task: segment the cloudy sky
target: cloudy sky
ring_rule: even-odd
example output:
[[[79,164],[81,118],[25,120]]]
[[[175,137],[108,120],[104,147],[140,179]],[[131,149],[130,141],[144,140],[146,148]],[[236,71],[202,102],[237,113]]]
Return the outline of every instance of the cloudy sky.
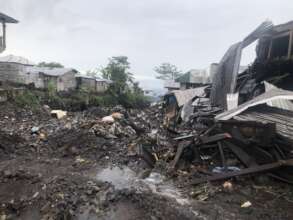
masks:
[[[131,63],[132,71],[145,88],[153,88],[161,86],[161,82],[154,79],[155,74],[153,67],[163,62],[169,62],[176,65],[184,71],[194,68],[204,68],[213,62],[218,62],[230,45],[242,39],[264,20],[269,19],[277,24],[293,20],[293,0],[247,0],[243,1],[229,0],[105,0],[0,0],[1,11],[19,20],[19,24],[12,24],[8,26],[7,54],[21,55],[35,62],[46,61],[57,61],[68,67],[73,67],[82,71],[106,65],[109,57],[120,55],[127,55]],[[244,55],[244,63],[249,62],[252,56],[252,50]]]

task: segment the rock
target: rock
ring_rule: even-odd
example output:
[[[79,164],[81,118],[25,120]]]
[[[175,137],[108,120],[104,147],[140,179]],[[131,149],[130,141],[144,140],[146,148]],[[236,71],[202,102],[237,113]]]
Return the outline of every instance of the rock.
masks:
[[[51,113],[52,116],[58,119],[60,119],[66,116],[67,114],[67,112],[66,111],[58,110],[52,110]]]

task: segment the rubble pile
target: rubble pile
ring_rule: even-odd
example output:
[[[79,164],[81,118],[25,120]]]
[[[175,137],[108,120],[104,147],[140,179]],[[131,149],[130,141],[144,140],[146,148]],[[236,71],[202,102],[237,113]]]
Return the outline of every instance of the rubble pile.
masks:
[[[268,207],[277,207],[276,211],[271,211],[269,215],[276,216],[277,210],[290,205],[290,188],[282,185],[282,197],[263,206],[257,204],[268,197],[273,198],[278,191],[281,183],[274,183],[269,179],[260,184],[253,183],[251,179],[246,177],[234,180],[230,177],[246,169],[255,168],[255,162],[259,163],[257,168],[271,161],[268,155],[276,155],[274,151],[282,150],[286,154],[284,149],[271,144],[274,139],[274,127],[254,123],[260,128],[250,131],[245,123],[244,129],[228,126],[230,122],[216,123],[211,127],[205,124],[197,128],[191,123],[169,128],[164,123],[164,110],[162,105],[158,104],[143,110],[131,109],[127,110],[120,106],[113,108],[92,108],[83,112],[67,112],[66,116],[59,119],[50,114],[51,110],[47,105],[36,110],[18,108],[8,103],[0,111],[2,128],[0,134],[1,157],[0,168],[1,175],[0,179],[1,219],[82,219],[86,216],[94,216],[93,220],[111,213],[115,216],[120,209],[133,210],[131,215],[144,219],[150,219],[146,213],[151,213],[152,218],[156,217],[163,218],[168,213],[173,216],[169,219],[189,219],[194,217],[193,207],[200,207],[199,216],[213,216],[222,209],[227,209],[221,215],[230,218],[232,213],[238,213],[240,209],[249,209],[255,216],[262,217]],[[97,172],[110,167],[131,168],[133,183],[122,183],[130,174],[119,173],[115,176],[106,176],[110,183],[97,179]],[[267,151],[266,157],[247,157],[251,152],[244,153],[245,146],[259,145],[260,151]],[[218,175],[222,175],[220,184],[213,185],[204,183],[215,179]],[[115,181],[129,187],[125,189],[115,188]],[[229,208],[225,204],[225,199],[233,201]],[[180,193],[174,190],[173,185],[180,188]],[[216,211],[212,214],[207,211],[212,208]],[[284,218],[289,214],[285,213],[278,215]],[[178,205],[178,201],[184,201],[184,205]],[[263,137],[261,132],[265,132],[267,136]],[[246,136],[243,140],[239,133]],[[248,216],[245,211],[241,216]],[[112,120],[104,120],[105,116]],[[145,181],[142,188],[141,181]],[[206,202],[201,204],[193,202]],[[167,202],[169,206],[163,206]],[[275,171],[270,174],[276,175]],[[253,195],[255,199],[248,195]]]

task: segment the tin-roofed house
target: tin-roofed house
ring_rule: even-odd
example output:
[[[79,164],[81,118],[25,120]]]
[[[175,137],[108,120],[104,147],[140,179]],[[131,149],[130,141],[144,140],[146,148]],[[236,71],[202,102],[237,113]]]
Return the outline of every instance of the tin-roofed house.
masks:
[[[29,67],[26,69],[26,73],[29,77],[31,75],[30,79],[32,79],[30,83],[34,83],[35,87],[38,88],[42,88],[47,89],[51,86],[57,90],[58,91],[67,91],[76,89],[76,82],[75,75],[78,73],[77,70],[70,68],[58,68],[40,67],[32,66],[34,67]]]
[[[2,53],[6,48],[6,24],[9,23],[17,23],[19,22],[15,19],[0,12],[0,21],[2,25],[1,30],[2,28],[0,35],[0,53]]]
[[[107,90],[109,86],[112,82],[111,80],[97,78],[95,77],[83,75],[77,75],[76,78],[76,83],[77,89],[81,89],[86,90],[92,92],[103,93]]]

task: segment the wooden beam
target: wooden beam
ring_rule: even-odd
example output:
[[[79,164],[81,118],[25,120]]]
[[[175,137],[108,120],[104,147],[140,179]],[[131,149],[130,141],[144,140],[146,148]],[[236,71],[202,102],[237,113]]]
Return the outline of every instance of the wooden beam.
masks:
[[[225,173],[215,174],[211,176],[198,179],[192,182],[191,184],[194,185],[206,182],[213,181],[222,180],[238,176],[246,175],[250,174],[254,174],[262,172],[266,172],[272,170],[285,166],[293,166],[293,159],[290,159],[286,160],[281,160],[273,163],[256,166],[251,167],[243,169],[239,171],[227,172]]]
[[[292,44],[293,33],[291,30],[290,32],[289,39],[288,54],[288,58],[289,60],[291,56]]]
[[[270,39],[270,43],[269,48],[267,59],[270,59],[272,51],[273,41],[273,39]]]

